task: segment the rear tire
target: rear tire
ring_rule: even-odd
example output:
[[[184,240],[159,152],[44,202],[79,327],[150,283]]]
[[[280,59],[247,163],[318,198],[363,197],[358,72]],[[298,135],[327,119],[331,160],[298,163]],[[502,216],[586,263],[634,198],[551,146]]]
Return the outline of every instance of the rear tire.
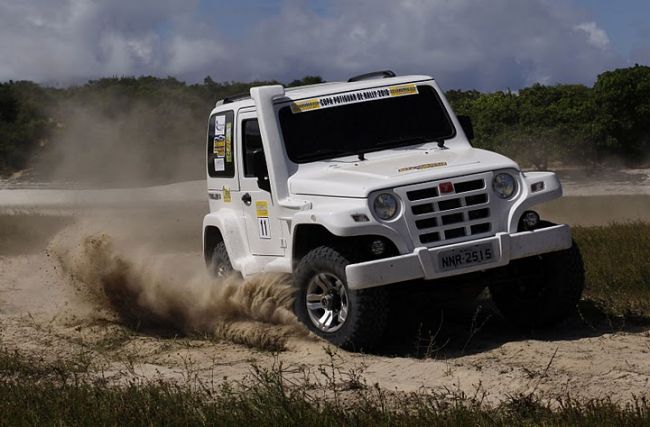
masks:
[[[295,314],[309,329],[317,335],[342,348],[355,351],[369,351],[376,347],[385,330],[388,316],[388,301],[385,290],[381,288],[365,289],[356,291],[348,289],[345,271],[346,266],[356,261],[354,254],[339,248],[322,246],[312,250],[302,258],[294,274],[295,280],[298,290],[294,305]]]
[[[213,249],[208,266],[208,271],[212,277],[221,278],[227,277],[234,272],[226,247],[225,242],[220,241]]]
[[[517,325],[527,328],[551,326],[566,318],[574,312],[577,304],[581,297],[585,282],[583,261],[578,247],[574,242],[571,248],[565,250],[513,261],[509,267],[511,276],[514,280],[489,287],[494,303],[505,318]]]

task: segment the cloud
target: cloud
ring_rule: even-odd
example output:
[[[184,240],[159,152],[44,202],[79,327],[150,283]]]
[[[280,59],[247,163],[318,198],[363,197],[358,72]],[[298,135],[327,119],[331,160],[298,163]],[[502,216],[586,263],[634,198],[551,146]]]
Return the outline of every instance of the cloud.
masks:
[[[588,37],[588,41],[594,46],[601,49],[606,49],[610,46],[610,41],[608,35],[603,29],[599,28],[595,22],[586,22],[579,24],[574,27],[576,30],[584,32]]]
[[[188,50],[196,52],[201,48],[195,37],[188,42],[179,32],[195,17],[191,14],[196,8],[196,3],[183,0],[120,0],[106,1],[84,0],[66,0],[58,2],[48,2],[44,0],[31,0],[20,2],[0,0],[0,55],[3,59],[0,69],[0,80],[13,79],[29,79],[48,82],[68,82],[103,76],[139,74],[158,74],[165,75],[175,71],[183,72],[186,68],[178,66],[178,57],[185,52],[184,44],[189,44]],[[187,61],[193,60],[192,55],[184,54]],[[198,66],[206,66],[199,61]]]
[[[594,23],[590,37],[575,29],[584,18],[576,11],[553,2],[534,0],[523,2],[516,0],[492,0],[488,3],[476,0],[433,1],[417,0],[382,0],[354,2],[338,1],[333,3],[331,12],[326,16],[316,15],[300,2],[287,3],[281,14],[264,22],[251,37],[253,46],[263,42],[267,48],[253,55],[250,48],[247,57],[252,59],[246,68],[261,74],[280,76],[292,69],[308,72],[319,72],[327,77],[341,78],[374,69],[392,68],[401,73],[427,73],[438,77],[445,87],[476,87],[481,89],[516,88],[535,82],[591,82],[597,74],[619,61],[616,55],[608,46],[594,45],[592,38],[603,32]]]
[[[275,12],[248,19],[240,14],[227,25],[216,22],[217,10],[205,13],[205,2],[178,0],[64,0],[55,5],[44,0],[0,1],[0,80],[21,79],[64,83],[109,75],[171,75],[196,82],[208,74],[217,80],[277,79],[287,81],[309,74],[319,74],[330,81],[373,70],[390,68],[400,73],[434,74],[445,88],[460,87],[487,90],[521,87],[537,81],[546,83],[569,82],[591,83],[599,72],[625,62],[612,50],[606,32],[585,17],[578,8],[548,0],[453,0],[362,0],[356,1],[332,0],[317,14],[306,0],[285,0]]]

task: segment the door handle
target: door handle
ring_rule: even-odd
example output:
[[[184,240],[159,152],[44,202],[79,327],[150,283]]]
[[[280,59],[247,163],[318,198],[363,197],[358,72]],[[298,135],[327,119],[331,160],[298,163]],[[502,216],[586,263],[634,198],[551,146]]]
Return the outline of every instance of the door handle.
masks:
[[[248,193],[246,193],[242,195],[241,199],[244,203],[246,206],[250,206],[252,201],[251,195]]]

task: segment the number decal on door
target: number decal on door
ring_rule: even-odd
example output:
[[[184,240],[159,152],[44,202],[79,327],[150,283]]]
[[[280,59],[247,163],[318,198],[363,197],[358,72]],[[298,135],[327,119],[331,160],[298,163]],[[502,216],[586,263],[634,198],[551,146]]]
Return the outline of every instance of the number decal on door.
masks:
[[[262,239],[271,239],[269,218],[265,217],[259,217],[258,220],[258,225],[259,237]]]
[[[268,201],[261,200],[256,202],[256,214],[258,222],[258,226],[259,236],[262,239],[271,239],[270,226],[268,215]]]

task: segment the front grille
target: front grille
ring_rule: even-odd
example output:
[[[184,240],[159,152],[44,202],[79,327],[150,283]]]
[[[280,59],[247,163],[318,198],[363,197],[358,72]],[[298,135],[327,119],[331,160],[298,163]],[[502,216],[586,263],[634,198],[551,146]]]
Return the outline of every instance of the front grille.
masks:
[[[495,223],[491,215],[490,198],[487,183],[491,182],[491,172],[476,175],[436,181],[396,188],[395,192],[401,196],[405,203],[407,223],[414,242],[416,246],[424,245],[430,247],[480,238],[495,234]],[[448,183],[453,184],[453,192],[443,193],[444,190],[449,190]]]

